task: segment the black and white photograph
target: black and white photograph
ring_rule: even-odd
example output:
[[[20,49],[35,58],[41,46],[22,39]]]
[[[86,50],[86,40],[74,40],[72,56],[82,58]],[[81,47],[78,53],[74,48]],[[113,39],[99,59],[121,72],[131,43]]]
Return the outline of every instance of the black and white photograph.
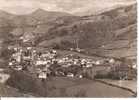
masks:
[[[137,67],[137,0],[0,0],[0,97],[29,98],[133,98],[137,98],[137,79],[138,81],[137,72],[138,68]]]

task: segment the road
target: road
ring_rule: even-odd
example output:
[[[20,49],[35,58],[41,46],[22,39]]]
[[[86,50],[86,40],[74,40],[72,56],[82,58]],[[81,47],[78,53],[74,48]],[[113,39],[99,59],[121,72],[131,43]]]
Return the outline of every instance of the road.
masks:
[[[116,80],[104,79],[100,79],[100,81],[104,81],[104,82],[112,84],[118,86],[126,88],[131,90],[135,92],[137,92],[137,80]]]

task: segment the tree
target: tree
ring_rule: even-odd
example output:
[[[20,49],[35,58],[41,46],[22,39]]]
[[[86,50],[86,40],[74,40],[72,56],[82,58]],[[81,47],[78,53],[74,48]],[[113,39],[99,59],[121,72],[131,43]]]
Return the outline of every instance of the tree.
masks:
[[[79,29],[77,25],[76,24],[73,28],[73,30],[72,30],[74,34],[74,38],[73,36],[74,40],[75,48],[79,48],[79,44],[80,38],[82,34],[83,31],[82,30],[78,31]]]

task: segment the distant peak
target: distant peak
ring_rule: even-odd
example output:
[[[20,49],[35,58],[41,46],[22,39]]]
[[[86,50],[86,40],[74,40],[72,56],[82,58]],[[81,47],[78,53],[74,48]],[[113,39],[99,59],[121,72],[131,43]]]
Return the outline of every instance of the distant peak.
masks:
[[[0,8],[0,13],[4,13],[9,14],[9,13],[1,9]]]
[[[39,12],[47,12],[43,9],[39,8],[38,9],[34,11],[34,13]]]

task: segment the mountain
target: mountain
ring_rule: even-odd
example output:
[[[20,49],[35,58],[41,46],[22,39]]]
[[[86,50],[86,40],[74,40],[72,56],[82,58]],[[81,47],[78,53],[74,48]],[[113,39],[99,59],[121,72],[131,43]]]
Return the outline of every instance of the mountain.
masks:
[[[32,14],[24,15],[15,15],[8,13],[4,11],[0,11],[0,33],[5,33],[2,28],[3,28],[3,27],[7,29],[8,27],[9,29],[9,25],[12,29],[8,32],[11,33],[12,33],[12,34],[17,36],[22,34],[22,36],[25,32],[25,34],[32,33],[32,32],[35,33],[41,33],[39,34],[44,33],[42,34],[47,33],[48,29],[51,27],[51,23],[53,23],[57,18],[61,17],[65,17],[74,16],[72,15],[67,13],[61,12],[52,12],[46,11],[42,9],[37,9],[37,10],[31,13]]]
[[[50,21],[50,18],[53,18],[51,19],[63,16],[71,16],[71,14],[64,12],[53,12],[55,11],[52,12],[44,10],[39,8],[40,9],[38,9],[30,14],[29,16],[34,17],[39,19],[44,18],[45,18],[46,21],[46,18],[49,18]]]
[[[8,22],[9,24],[11,20],[14,16],[14,15],[6,12],[2,10],[0,10],[0,27],[5,26],[7,26]]]
[[[12,14],[2,10],[0,10],[0,18],[12,19],[15,15]]]
[[[55,21],[52,20],[56,20],[59,17],[63,17],[74,16],[63,12],[51,12],[40,9],[39,9],[35,11],[30,14],[26,15],[16,15],[8,13],[4,11],[0,10],[0,42],[1,40],[3,44],[4,43],[3,41],[12,41],[21,36],[32,35],[32,33],[37,37],[39,37],[39,35],[46,34],[49,28],[53,27],[52,26],[51,24]],[[12,42],[8,42],[10,43]],[[12,44],[14,44],[13,42]]]
[[[61,48],[67,48],[74,47],[77,45],[73,42],[78,39],[79,47],[85,49],[91,53],[89,54],[95,54],[103,56],[116,57],[126,57],[126,56],[135,58],[136,56],[136,45],[133,47],[129,47],[131,42],[134,41],[136,44],[137,32],[137,28],[136,30],[137,24],[137,15],[136,4],[132,4],[132,5],[125,6],[110,10],[94,16],[93,15],[89,16],[84,16],[76,18],[72,17],[73,22],[72,20],[69,24],[60,25],[60,26],[57,25],[49,31],[49,34],[44,36],[41,43],[38,44],[41,46],[48,47],[51,45],[56,45],[56,44]],[[110,49],[113,48],[115,49]]]
[[[96,15],[100,14],[104,12],[104,13],[108,11],[110,11],[123,6],[128,6],[132,4],[136,3],[136,0],[101,0],[101,2],[100,2],[96,0],[91,1],[95,4],[94,5],[92,4],[88,4],[88,6],[86,7],[80,8],[78,12],[77,11],[76,15],[83,16],[92,15]]]
[[[77,40],[78,42],[78,47],[86,50],[91,54],[89,55],[94,54],[102,56],[118,57],[125,56],[133,56],[135,59],[136,53],[136,41],[137,35],[136,31],[137,23],[137,8],[136,10],[137,5],[136,4],[132,4],[130,5],[117,7],[97,14],[98,15],[80,16],[76,16],[63,12],[51,12],[40,9],[37,10],[27,15],[14,15],[10,21],[5,21],[1,20],[5,24],[5,22],[11,22],[9,23],[11,24],[7,23],[11,27],[6,27],[5,31],[7,28],[11,28],[5,33],[10,33],[15,36],[22,36],[27,37],[32,36],[34,37],[30,40],[35,43],[35,46],[39,46],[46,47],[56,46],[62,49],[74,47],[76,47],[75,40],[77,44]],[[3,28],[2,29],[1,27],[0,32],[1,33],[5,32]],[[10,20],[6,17],[5,18],[6,20]],[[125,54],[126,51],[130,51],[129,52]],[[7,26],[8,25],[1,25],[3,26]],[[131,45],[131,47],[128,46]]]

